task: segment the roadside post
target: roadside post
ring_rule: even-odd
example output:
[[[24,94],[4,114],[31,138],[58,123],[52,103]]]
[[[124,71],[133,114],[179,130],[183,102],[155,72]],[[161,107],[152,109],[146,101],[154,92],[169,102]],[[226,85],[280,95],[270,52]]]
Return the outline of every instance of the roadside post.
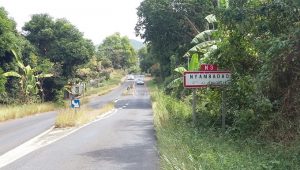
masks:
[[[196,89],[193,89],[192,92],[193,99],[192,100],[192,116],[193,122],[195,125],[196,121]]]
[[[75,111],[75,115],[77,113],[77,109],[75,108],[80,108],[80,100],[78,99],[72,99],[71,104],[71,109],[72,107]]]
[[[196,114],[195,116],[196,108],[196,93],[195,95],[197,87],[198,88],[217,87],[221,87],[222,91],[222,103],[221,108],[222,126],[222,130],[225,131],[225,121],[226,117],[225,98],[224,87],[228,85],[231,80],[231,72],[229,71],[223,71],[219,70],[217,65],[211,64],[202,64],[199,69],[201,71],[188,71],[184,72],[183,82],[184,88],[193,89],[193,101],[192,103],[193,111],[192,115],[194,124],[196,123]]]
[[[225,132],[225,127],[226,113],[226,109],[225,102],[226,104],[225,99],[225,92],[224,94],[225,89],[223,87],[222,90],[222,97],[221,101],[222,99],[221,103],[222,107],[221,108],[221,113],[222,117],[221,115],[222,119],[221,117],[222,121],[222,131]]]

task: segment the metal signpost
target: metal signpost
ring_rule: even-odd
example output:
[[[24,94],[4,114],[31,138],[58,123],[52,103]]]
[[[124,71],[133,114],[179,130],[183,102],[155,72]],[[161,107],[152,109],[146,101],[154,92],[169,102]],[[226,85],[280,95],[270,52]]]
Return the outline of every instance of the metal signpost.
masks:
[[[197,88],[216,87],[222,87],[228,85],[231,79],[231,72],[229,71],[219,71],[217,65],[208,64],[204,64],[200,66],[200,71],[188,71],[184,72],[184,87],[186,88],[193,89],[193,119],[194,123],[196,122],[195,107],[196,107],[195,96],[195,91]],[[222,116],[222,128],[224,132],[225,130],[225,97],[224,90],[222,90],[222,110],[221,108]]]

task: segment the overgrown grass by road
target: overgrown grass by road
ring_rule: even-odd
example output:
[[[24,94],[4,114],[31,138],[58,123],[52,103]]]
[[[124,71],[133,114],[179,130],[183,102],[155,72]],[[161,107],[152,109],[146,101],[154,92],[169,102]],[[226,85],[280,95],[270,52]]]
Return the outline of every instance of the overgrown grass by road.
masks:
[[[79,126],[87,123],[91,121],[96,119],[97,117],[98,116],[113,109],[114,107],[114,102],[113,104],[112,102],[107,104],[100,109],[95,109],[93,110],[87,107],[83,107],[79,109],[77,109],[76,114],[74,109],[67,108],[62,110],[60,110],[55,122],[55,127],[60,128],[68,127]]]
[[[0,110],[0,122],[3,121],[5,121],[11,119],[21,118],[26,116],[31,115],[38,113],[50,111],[55,110],[56,106],[55,104],[51,103],[35,103],[33,104],[19,105],[15,105],[11,106],[1,105]]]
[[[151,97],[153,102],[154,118],[158,141],[158,146],[161,159],[160,163],[162,169],[177,169],[188,170],[192,169],[215,170],[227,170],[232,169],[236,170],[245,169],[253,170],[260,169],[282,169],[296,170],[300,169],[300,143],[289,146],[284,146],[274,143],[259,141],[252,139],[245,139],[235,138],[227,134],[223,135],[213,128],[203,127],[195,127],[191,125],[191,109],[190,104],[185,103],[172,98],[161,92],[154,84],[150,82],[149,85],[151,93]]]
[[[125,72],[121,70],[116,70],[111,73],[111,76],[109,80],[104,81],[101,87],[93,88],[88,89],[88,90],[85,95],[87,96],[96,95],[103,95],[107,93],[108,93],[114,89],[119,86],[122,81],[122,79],[125,75]]]

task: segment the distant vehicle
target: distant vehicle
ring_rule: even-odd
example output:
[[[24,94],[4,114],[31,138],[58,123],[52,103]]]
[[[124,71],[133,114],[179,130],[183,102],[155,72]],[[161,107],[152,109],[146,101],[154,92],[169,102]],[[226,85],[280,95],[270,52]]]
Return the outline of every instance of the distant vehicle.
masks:
[[[144,81],[140,79],[139,78],[136,82],[137,85],[144,85]]]
[[[127,80],[134,80],[134,75],[128,75],[127,78]]]

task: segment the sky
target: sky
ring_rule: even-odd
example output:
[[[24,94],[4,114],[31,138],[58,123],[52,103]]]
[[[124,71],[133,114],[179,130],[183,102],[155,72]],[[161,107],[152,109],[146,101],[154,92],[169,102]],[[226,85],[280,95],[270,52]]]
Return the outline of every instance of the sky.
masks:
[[[92,40],[96,45],[101,43],[106,37],[116,32],[120,32],[122,36],[127,36],[131,39],[134,39],[142,41],[140,38],[135,36],[134,29],[137,20],[136,9],[140,4],[142,0],[0,0],[0,6],[4,7],[9,14],[9,17],[13,18],[17,23],[17,28],[20,32],[25,22],[28,22],[33,14],[47,13],[54,18],[65,18],[78,28],[80,32],[84,33],[84,37]]]

